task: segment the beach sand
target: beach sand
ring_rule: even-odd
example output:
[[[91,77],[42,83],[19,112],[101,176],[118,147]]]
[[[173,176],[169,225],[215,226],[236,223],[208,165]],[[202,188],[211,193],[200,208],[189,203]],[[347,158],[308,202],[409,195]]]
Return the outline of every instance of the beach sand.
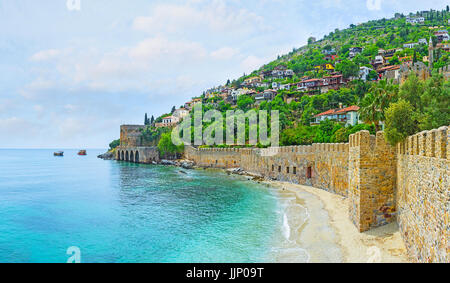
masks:
[[[308,251],[310,257],[309,262],[335,262],[358,263],[377,262],[397,263],[408,262],[405,247],[396,223],[389,224],[366,232],[360,233],[349,219],[348,212],[348,199],[338,195],[316,188],[288,183],[275,181],[267,181],[265,183],[279,190],[281,197],[291,197],[295,194],[297,203],[308,208],[309,216],[308,222],[297,230],[295,234],[297,238],[296,241]],[[288,215],[288,217],[296,217],[293,215]],[[332,242],[337,245],[330,244]]]

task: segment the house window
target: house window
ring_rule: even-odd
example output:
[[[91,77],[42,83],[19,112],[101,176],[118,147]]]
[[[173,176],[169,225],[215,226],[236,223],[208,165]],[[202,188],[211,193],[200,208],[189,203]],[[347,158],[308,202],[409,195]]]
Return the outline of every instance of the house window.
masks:
[[[312,177],[312,169],[309,165],[309,167],[307,167],[307,179],[311,179]]]
[[[281,166],[278,167],[278,172],[281,173]]]
[[[289,169],[291,168],[287,167],[286,169],[286,173],[289,174]]]
[[[274,165],[272,165],[272,171],[274,171]]]
[[[293,173],[295,176],[296,172],[296,167],[293,167]]]

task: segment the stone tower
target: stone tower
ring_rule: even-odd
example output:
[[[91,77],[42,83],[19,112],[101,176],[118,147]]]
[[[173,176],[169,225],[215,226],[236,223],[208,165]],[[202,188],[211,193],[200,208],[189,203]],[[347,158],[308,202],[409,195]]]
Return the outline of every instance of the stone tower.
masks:
[[[433,42],[431,37],[430,36],[429,42],[429,46],[428,50],[429,52],[428,56],[429,64],[429,69],[431,70],[433,67],[434,58],[433,53]]]

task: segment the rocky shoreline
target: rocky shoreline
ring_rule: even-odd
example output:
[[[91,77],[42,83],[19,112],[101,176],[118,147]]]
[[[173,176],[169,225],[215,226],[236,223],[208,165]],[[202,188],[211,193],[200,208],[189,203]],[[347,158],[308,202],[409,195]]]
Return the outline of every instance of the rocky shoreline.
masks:
[[[185,159],[175,160],[170,160],[164,159],[159,162],[153,162],[150,164],[156,165],[171,166],[180,167],[187,170],[192,169],[210,169],[206,167],[197,166],[194,161],[189,160]],[[231,174],[245,176],[250,180],[256,181],[257,182],[270,181],[272,180],[261,175],[245,171],[240,168],[231,168],[229,169],[223,169],[227,174]],[[105,160],[114,160],[115,158],[114,152],[110,151],[103,154],[96,156],[99,158]]]

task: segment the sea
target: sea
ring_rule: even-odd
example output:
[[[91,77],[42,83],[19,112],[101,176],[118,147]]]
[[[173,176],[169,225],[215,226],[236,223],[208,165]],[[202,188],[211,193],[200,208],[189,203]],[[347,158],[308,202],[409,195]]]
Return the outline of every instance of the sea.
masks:
[[[320,233],[330,235],[325,242],[312,245],[306,240],[301,241],[301,234],[310,219],[311,211],[294,197],[270,186],[252,181],[242,176],[230,175],[221,170],[185,169],[167,166],[136,164],[124,162],[100,160],[96,157],[106,150],[87,150],[87,156],[77,156],[77,150],[64,150],[64,157],[52,156],[56,149],[0,149],[0,263],[63,263],[68,262],[99,263],[211,263],[311,262],[311,255],[315,254],[315,261],[340,261],[341,257],[332,229],[322,224]],[[318,255],[315,246],[325,247],[324,255]],[[330,258],[327,254],[331,248],[336,256]],[[316,209],[326,217],[326,212],[321,208]]]

